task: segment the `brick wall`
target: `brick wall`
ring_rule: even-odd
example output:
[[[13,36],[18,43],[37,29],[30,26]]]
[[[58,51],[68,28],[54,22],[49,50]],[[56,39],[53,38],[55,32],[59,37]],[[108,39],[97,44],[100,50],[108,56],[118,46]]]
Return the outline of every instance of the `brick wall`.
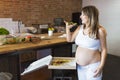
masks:
[[[32,24],[37,24],[52,23],[54,18],[59,17],[61,17],[67,20],[71,20],[71,16],[73,12],[79,12],[81,9],[82,4],[82,0],[0,0],[0,18],[13,18],[13,20],[19,20],[23,21],[24,24],[28,26],[28,25],[30,26]]]

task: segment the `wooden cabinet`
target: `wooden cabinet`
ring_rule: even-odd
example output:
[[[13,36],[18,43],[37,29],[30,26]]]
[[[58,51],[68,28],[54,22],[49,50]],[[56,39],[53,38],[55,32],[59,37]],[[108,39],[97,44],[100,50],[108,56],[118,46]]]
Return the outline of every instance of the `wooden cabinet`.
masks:
[[[52,55],[54,57],[70,57],[72,54],[72,44],[68,43],[70,44],[62,44],[55,46],[54,46],[50,48],[43,49],[35,51],[37,52],[36,59],[40,59],[49,55]],[[48,69],[48,67],[46,66],[44,67],[43,67],[28,74],[23,76],[21,76],[21,80],[41,80],[39,79],[44,80],[48,80],[54,76],[51,75],[57,74],[57,72],[56,74],[54,70],[54,74],[52,74],[52,70]],[[21,58],[24,57],[23,60],[26,56],[27,58],[28,56],[32,57],[33,56],[30,56],[32,54],[27,54],[29,55],[24,56],[26,55],[22,56],[21,57]],[[31,58],[32,59],[35,58],[34,55],[33,58]],[[30,78],[29,76],[34,76]],[[30,58],[28,59],[29,61]]]
[[[0,72],[6,72],[11,73],[13,77],[12,80],[19,80],[20,78],[19,65],[18,67],[19,63],[18,65],[19,60],[19,56],[15,54],[13,54],[9,53],[12,55],[8,55],[0,56]]]
[[[29,61],[36,60],[37,55],[36,52],[37,51],[31,50],[28,51],[28,50],[24,51],[20,54],[19,58],[20,56],[20,62],[25,62]]]

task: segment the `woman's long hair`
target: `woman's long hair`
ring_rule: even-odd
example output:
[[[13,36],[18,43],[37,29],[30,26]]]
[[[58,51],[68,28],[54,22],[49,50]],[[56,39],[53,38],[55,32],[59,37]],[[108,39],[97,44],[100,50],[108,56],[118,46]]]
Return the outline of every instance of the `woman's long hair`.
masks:
[[[98,9],[94,6],[87,6],[83,8],[82,7],[82,12],[87,16],[88,16],[89,25],[88,25],[90,28],[89,33],[89,37],[94,39],[98,39],[98,32],[99,24],[99,20],[98,16],[99,18],[99,13]],[[86,25],[84,25],[84,30],[86,27]]]

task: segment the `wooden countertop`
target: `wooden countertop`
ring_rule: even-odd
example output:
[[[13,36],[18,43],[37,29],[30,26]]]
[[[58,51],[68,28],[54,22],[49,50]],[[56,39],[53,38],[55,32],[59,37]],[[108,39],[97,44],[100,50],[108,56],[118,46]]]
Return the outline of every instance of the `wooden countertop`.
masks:
[[[23,43],[13,44],[1,45],[0,48],[0,54],[5,54],[11,52],[15,52],[16,51],[28,49],[39,48],[45,47],[57,44],[66,43],[67,43],[66,38],[61,38],[57,37],[63,34],[60,33],[54,33],[54,34],[51,38],[50,36],[49,38],[47,34],[38,35],[34,35],[38,37],[39,37],[43,36],[41,37],[46,37],[44,38],[40,41],[36,43],[28,42],[30,43]]]

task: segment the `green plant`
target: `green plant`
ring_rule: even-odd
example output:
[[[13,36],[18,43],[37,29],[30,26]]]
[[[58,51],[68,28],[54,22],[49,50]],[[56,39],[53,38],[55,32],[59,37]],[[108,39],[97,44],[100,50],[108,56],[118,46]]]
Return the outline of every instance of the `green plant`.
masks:
[[[8,35],[9,33],[10,32],[6,29],[2,27],[0,27],[0,35]]]

